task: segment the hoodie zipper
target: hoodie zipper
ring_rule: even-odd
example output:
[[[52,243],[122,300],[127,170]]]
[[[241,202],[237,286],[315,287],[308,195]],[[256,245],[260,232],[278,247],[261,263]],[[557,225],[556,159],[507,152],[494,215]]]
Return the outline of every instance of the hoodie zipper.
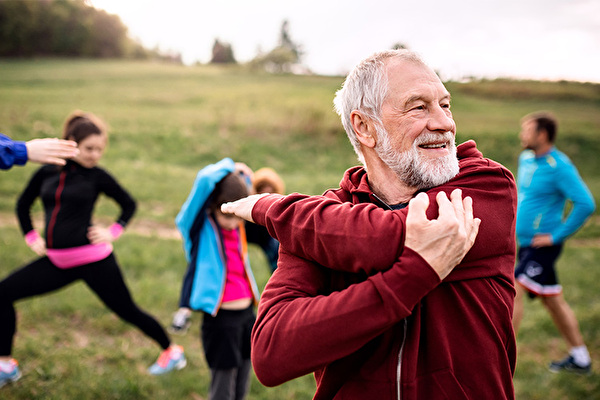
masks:
[[[403,337],[398,356],[398,361],[396,375],[397,373],[397,400],[401,400],[401,380],[402,364],[402,360],[403,352],[406,340],[407,330],[407,321],[405,318],[403,321]]]

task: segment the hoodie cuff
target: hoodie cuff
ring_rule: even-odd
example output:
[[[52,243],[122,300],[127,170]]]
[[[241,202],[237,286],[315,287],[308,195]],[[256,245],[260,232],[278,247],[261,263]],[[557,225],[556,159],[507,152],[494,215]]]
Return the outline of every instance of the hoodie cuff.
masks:
[[[39,239],[40,237],[39,233],[35,230],[31,230],[24,236],[26,243],[29,246]]]
[[[114,239],[116,239],[120,237],[123,232],[124,229],[122,225],[118,223],[114,223],[109,227],[109,231],[113,238]]]
[[[285,196],[277,194],[271,194],[266,196],[261,197],[254,206],[251,213],[252,218],[255,223],[262,226],[266,226],[266,215],[269,208],[276,202]]]
[[[25,142],[13,142],[14,144],[13,149],[15,157],[14,164],[17,165],[23,165],[27,162],[28,158],[27,148]]]

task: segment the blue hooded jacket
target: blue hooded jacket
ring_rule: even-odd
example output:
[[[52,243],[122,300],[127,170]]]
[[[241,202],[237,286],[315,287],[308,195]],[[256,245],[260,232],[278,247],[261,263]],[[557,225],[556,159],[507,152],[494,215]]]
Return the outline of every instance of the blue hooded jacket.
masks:
[[[199,171],[194,182],[192,189],[175,220],[176,225],[182,236],[185,254],[188,265],[182,288],[180,305],[209,313],[213,316],[217,314],[225,288],[226,276],[226,262],[219,228],[216,222],[211,218],[206,210],[215,187],[224,177],[235,170],[235,163],[228,157],[216,163],[209,165]],[[241,231],[240,238],[240,244],[247,278],[253,293],[254,302],[257,303],[259,296],[258,288],[251,270],[246,250],[245,235]]]

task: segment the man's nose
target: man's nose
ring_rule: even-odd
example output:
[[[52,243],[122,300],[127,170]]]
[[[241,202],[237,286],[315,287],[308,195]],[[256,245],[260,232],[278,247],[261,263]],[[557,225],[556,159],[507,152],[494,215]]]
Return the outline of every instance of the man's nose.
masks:
[[[437,131],[446,132],[450,131],[454,132],[455,128],[455,123],[449,110],[440,106],[432,108],[428,124],[429,131]]]

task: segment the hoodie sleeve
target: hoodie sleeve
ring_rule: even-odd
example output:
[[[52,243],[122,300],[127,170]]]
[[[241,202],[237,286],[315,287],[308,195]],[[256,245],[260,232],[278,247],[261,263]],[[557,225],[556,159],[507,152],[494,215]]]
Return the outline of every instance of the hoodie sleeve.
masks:
[[[20,195],[17,201],[16,208],[16,213],[23,235],[27,234],[34,229],[31,216],[31,209],[36,199],[39,197],[46,167],[40,167],[31,178],[21,194]]]
[[[376,270],[388,269],[398,258],[403,249],[406,212],[401,211],[386,211],[371,203],[354,204],[322,196],[310,196],[295,193],[287,196],[271,195],[261,198],[252,211],[255,222],[266,227],[271,235],[279,241],[291,253],[334,269],[352,272],[364,271],[370,274]],[[369,260],[365,262],[364,254],[369,254]]]
[[[289,196],[269,195],[259,200],[253,210],[252,216],[257,223],[266,226],[270,234],[280,241],[283,247],[299,256],[336,270],[352,272],[362,271],[368,274],[389,269],[403,250],[407,209],[397,210],[385,210],[369,203],[355,204],[321,196],[310,196],[295,194]],[[516,187],[511,173],[499,164],[481,158],[462,165],[460,175],[447,183],[426,191],[431,200],[427,215],[429,219],[437,218],[438,210],[435,198],[438,192],[443,191],[449,195],[455,189],[460,188],[465,196],[471,196],[473,200],[474,216],[482,219],[478,236],[473,247],[459,267],[475,267],[484,265],[477,260],[514,254],[514,226],[516,214]],[[480,272],[488,275],[494,272],[489,270]],[[478,275],[474,270],[470,277]]]
[[[327,270],[283,250],[280,253],[280,266],[273,274],[264,290],[258,310],[257,320],[252,331],[252,363],[258,379],[267,386],[274,386],[309,373],[352,354],[409,315],[417,303],[440,283],[439,277],[418,254],[407,249],[393,267],[387,271],[375,274],[363,281],[349,285],[346,289],[328,293],[326,286],[330,276]]]
[[[0,169],[10,169],[14,165],[24,165],[27,161],[28,158],[26,145],[25,142],[13,141],[8,137],[0,133]]]
[[[583,226],[586,221],[595,209],[595,203],[594,198],[573,164],[570,162],[564,162],[564,165],[557,169],[558,176],[557,183],[558,189],[564,197],[572,202],[572,207],[568,215],[562,224],[561,224],[551,233],[554,243],[561,243]]]
[[[105,194],[115,200],[122,210],[116,223],[120,225],[124,228],[133,216],[136,210],[136,203],[132,196],[120,185],[114,177],[107,172],[99,168],[100,177],[99,178],[101,189]]]

